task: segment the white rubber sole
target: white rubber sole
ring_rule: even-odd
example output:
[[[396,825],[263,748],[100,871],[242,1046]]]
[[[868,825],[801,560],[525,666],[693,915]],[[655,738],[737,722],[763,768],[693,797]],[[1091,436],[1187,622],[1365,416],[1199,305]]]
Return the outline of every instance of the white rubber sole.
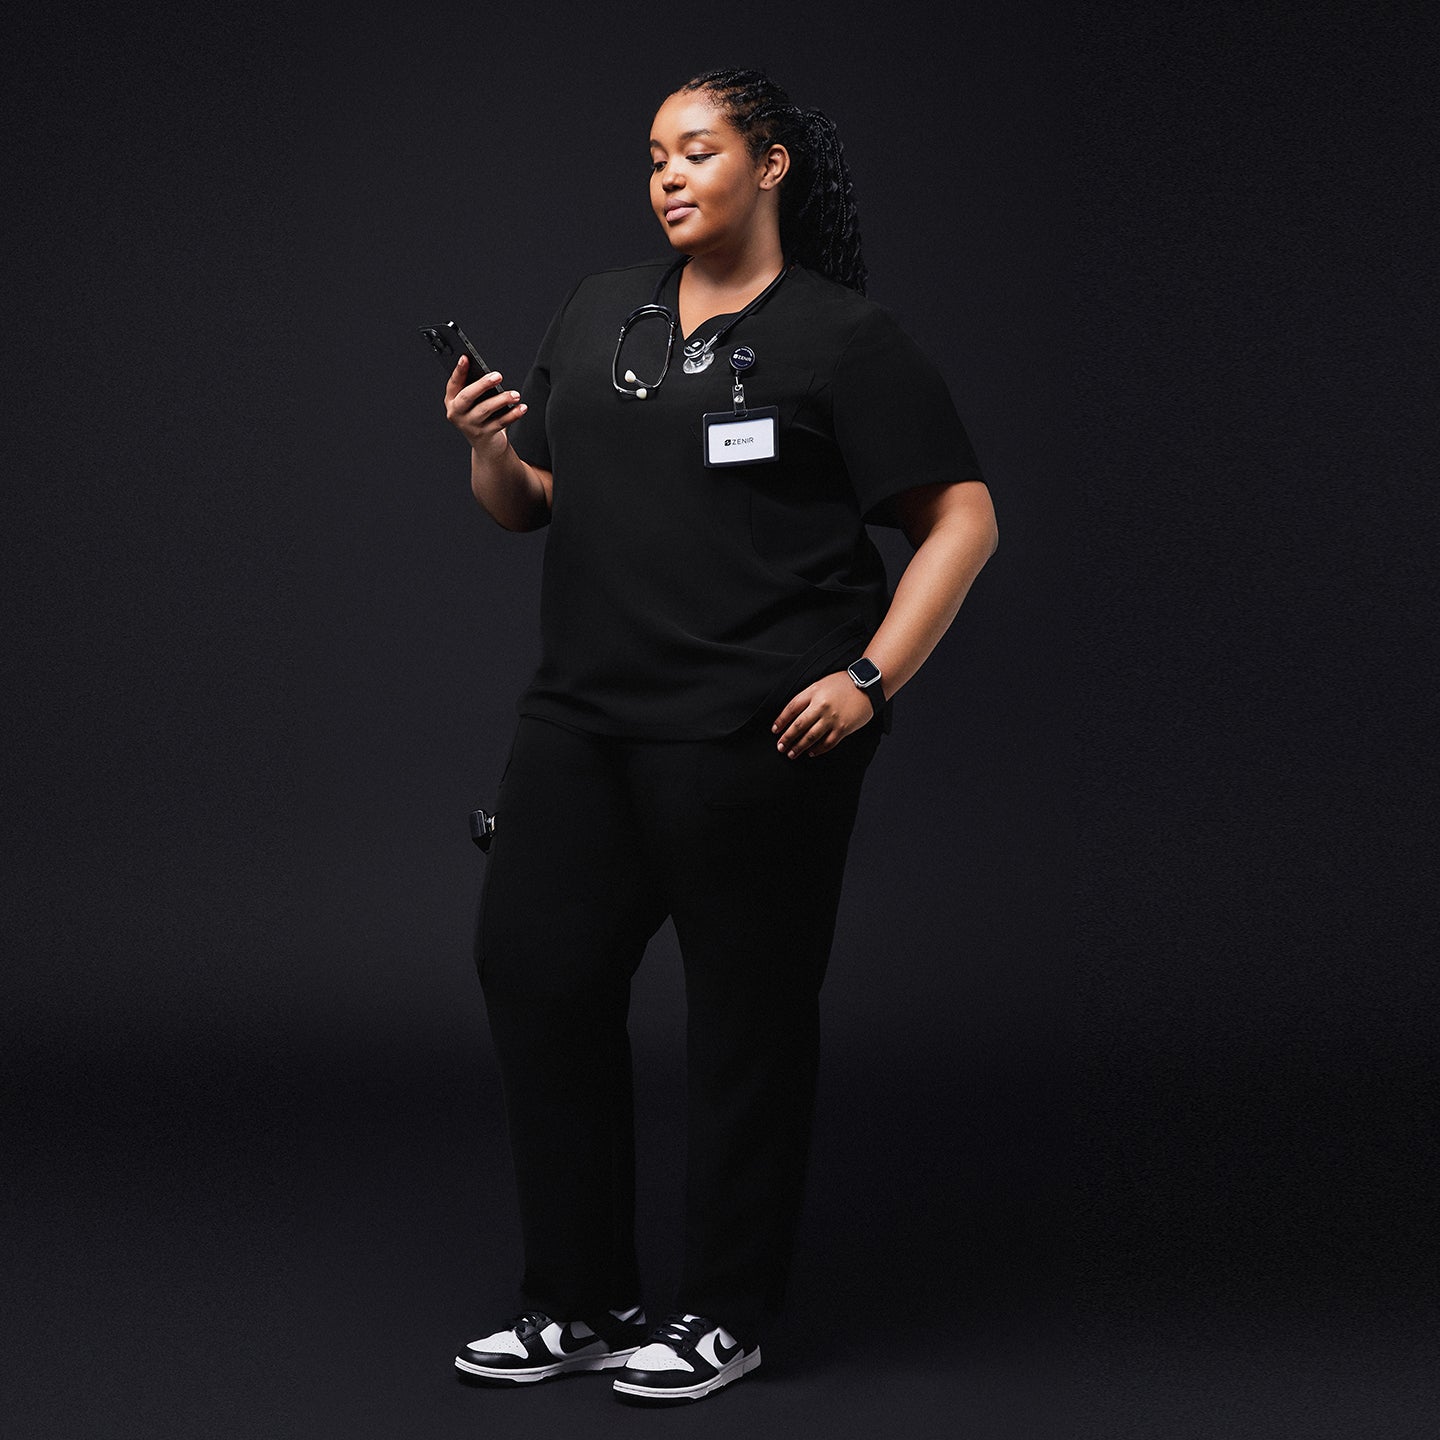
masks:
[[[759,1346],[748,1356],[738,1356],[708,1380],[689,1387],[656,1387],[633,1384],[621,1379],[614,1380],[612,1388],[615,1393],[638,1399],[664,1403],[668,1402],[701,1399],[758,1367],[762,1361]]]
[[[639,1347],[598,1356],[561,1359],[548,1366],[529,1368],[523,1371],[499,1367],[489,1367],[473,1363],[457,1356],[455,1362],[456,1367],[463,1372],[494,1383],[522,1385],[542,1381],[562,1374],[599,1371],[624,1365]]]

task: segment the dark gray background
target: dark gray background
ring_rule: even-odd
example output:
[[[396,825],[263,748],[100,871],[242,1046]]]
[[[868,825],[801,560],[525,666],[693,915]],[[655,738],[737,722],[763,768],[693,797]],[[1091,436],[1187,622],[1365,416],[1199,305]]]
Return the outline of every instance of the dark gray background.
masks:
[[[0,1429],[29,1436],[620,1433],[658,1422],[697,1432],[1253,1435],[1421,1434],[1422,1209],[1403,1179],[1426,1135],[1428,968],[1409,836],[1434,803],[1433,772],[1417,766],[1432,614],[1415,596],[1424,527],[1375,503],[1435,465],[1417,359],[1428,291],[1408,215],[1434,183],[1388,139],[1434,126],[1400,59],[1426,38],[1415,6],[1358,27],[1337,8],[1173,7],[1156,16],[1035,5],[622,16],[539,3],[512,17],[459,7],[405,17],[118,19],[28,38],[10,94],[16,127],[5,564],[15,599],[5,680],[16,728],[4,836],[14,913],[6,1046],[9,1353],[22,1382],[0,1398]],[[541,536],[509,537],[477,511],[417,326],[455,316],[517,383],[555,306],[579,272],[665,253],[646,201],[641,154],[658,100],[698,68],[756,62],[838,122],[856,180],[874,297],[892,308],[947,374],[995,494],[1003,538],[952,633],[905,695],[866,794],[828,991],[822,1112],[795,1307],[754,1382],[668,1419],[619,1410],[592,1377],[517,1395],[463,1390],[448,1374],[454,1344],[505,1309],[519,1264],[498,1098],[468,946],[481,866],[463,821],[491,793],[535,651]],[[674,1273],[681,998],[673,941],[661,936],[636,988],[645,1249],[656,1307]]]

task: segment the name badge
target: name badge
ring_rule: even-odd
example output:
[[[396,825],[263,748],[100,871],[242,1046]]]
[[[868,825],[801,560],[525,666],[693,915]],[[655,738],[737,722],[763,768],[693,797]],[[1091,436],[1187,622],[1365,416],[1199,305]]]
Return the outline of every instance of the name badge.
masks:
[[[778,460],[778,406],[753,407],[743,415],[727,412],[707,413],[702,416],[703,430],[704,463],[708,468],[759,463]]]

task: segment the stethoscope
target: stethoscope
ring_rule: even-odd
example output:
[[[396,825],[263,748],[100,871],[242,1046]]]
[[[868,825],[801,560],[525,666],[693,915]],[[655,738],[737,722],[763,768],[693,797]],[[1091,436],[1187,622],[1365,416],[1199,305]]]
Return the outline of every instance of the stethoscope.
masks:
[[[669,266],[656,285],[650,302],[632,311],[622,324],[612,360],[612,386],[622,397],[644,400],[661,386],[668,373],[679,323],[678,315],[658,301],[668,281],[689,261],[690,256],[682,256]],[[652,318],[664,321],[668,328],[665,356],[659,377],[652,383],[641,383],[633,370],[627,369],[622,377],[619,373],[621,353],[627,333],[639,323]],[[726,334],[765,303],[784,280],[794,262],[788,262],[775,279],[740,312],[708,338],[692,340],[684,346],[682,368],[686,374],[701,374],[712,364],[716,347]],[[754,363],[753,351],[744,346],[731,361],[738,375]]]

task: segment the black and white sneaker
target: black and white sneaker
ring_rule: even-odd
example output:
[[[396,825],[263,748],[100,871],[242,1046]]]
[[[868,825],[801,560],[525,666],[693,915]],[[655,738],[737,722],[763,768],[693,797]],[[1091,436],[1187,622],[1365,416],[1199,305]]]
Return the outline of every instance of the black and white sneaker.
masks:
[[[465,1345],[454,1361],[462,1377],[490,1384],[513,1385],[533,1383],[566,1373],[601,1370],[624,1365],[646,1339],[647,1324],[639,1306],[586,1321],[558,1322],[542,1312],[530,1311],[516,1317],[507,1327]]]
[[[633,1403],[665,1404],[699,1400],[761,1365],[759,1344],[748,1348],[717,1323],[700,1315],[675,1316],[652,1331],[646,1344],[631,1356],[612,1388],[618,1398]]]

